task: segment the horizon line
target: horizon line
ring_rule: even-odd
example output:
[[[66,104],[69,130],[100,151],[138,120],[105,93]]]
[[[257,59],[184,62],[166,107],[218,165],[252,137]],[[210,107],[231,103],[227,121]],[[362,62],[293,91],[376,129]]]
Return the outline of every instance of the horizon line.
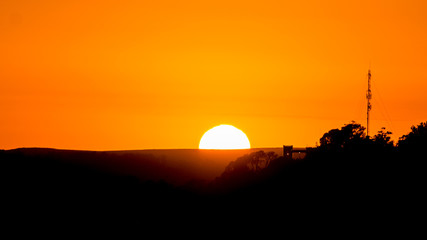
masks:
[[[149,151],[170,150],[201,150],[205,151],[205,150],[209,151],[214,150],[222,151],[237,150],[241,150],[262,149],[279,149],[283,148],[283,144],[282,146],[274,147],[257,147],[241,149],[210,149],[188,148],[157,148],[135,149],[126,149],[104,150],[100,150],[78,149],[57,148],[51,147],[21,147],[6,149],[0,149],[0,150],[7,151],[11,150],[28,149],[47,149],[54,150],[75,151],[80,151],[101,152],[109,152],[130,151]],[[296,148],[307,148],[305,147],[293,147]]]

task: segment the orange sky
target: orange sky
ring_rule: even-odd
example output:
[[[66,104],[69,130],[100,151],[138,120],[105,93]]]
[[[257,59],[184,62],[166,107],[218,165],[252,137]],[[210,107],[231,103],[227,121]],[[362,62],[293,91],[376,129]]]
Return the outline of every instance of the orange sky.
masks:
[[[161,148],[197,148],[202,134],[212,127],[221,124],[231,124],[244,131],[254,147],[279,147],[284,144],[299,146],[314,146],[322,134],[333,128],[338,128],[353,120],[366,125],[366,74],[370,65],[373,73],[373,106],[371,122],[372,132],[376,132],[383,126],[392,131],[395,139],[410,131],[410,126],[427,120],[427,1],[252,1],[93,1],[1,0],[0,6],[0,148],[37,147],[102,150]]]

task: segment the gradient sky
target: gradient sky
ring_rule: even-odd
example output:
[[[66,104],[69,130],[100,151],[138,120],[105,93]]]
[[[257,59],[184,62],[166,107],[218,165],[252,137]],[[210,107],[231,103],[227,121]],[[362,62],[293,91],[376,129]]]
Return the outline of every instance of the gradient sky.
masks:
[[[427,120],[427,0],[381,1],[181,1],[94,1],[0,0],[0,148],[37,147],[101,150],[161,148],[197,148],[201,137],[205,131],[219,124],[231,124],[245,132],[253,147],[279,147],[286,144],[302,147],[315,145],[323,134],[333,128],[338,128],[353,120],[366,126],[366,80],[368,68],[372,70],[373,102],[371,133],[376,132],[383,126],[393,132],[394,140],[409,132],[411,126]]]

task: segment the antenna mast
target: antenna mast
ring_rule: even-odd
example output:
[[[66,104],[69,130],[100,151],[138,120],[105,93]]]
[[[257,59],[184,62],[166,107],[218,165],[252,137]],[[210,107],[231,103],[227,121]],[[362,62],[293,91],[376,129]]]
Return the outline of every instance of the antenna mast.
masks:
[[[371,84],[371,72],[369,68],[368,73],[368,88],[366,96],[367,102],[367,135],[369,139],[369,116],[372,106],[370,100],[372,99]]]

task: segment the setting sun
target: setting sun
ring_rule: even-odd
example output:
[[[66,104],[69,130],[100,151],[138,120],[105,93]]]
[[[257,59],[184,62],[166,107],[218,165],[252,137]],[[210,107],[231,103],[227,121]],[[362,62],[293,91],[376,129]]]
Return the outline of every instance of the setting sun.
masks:
[[[233,126],[229,125],[219,125],[207,131],[202,137],[199,145],[199,149],[246,149],[250,148],[250,143],[245,133],[239,129]]]

